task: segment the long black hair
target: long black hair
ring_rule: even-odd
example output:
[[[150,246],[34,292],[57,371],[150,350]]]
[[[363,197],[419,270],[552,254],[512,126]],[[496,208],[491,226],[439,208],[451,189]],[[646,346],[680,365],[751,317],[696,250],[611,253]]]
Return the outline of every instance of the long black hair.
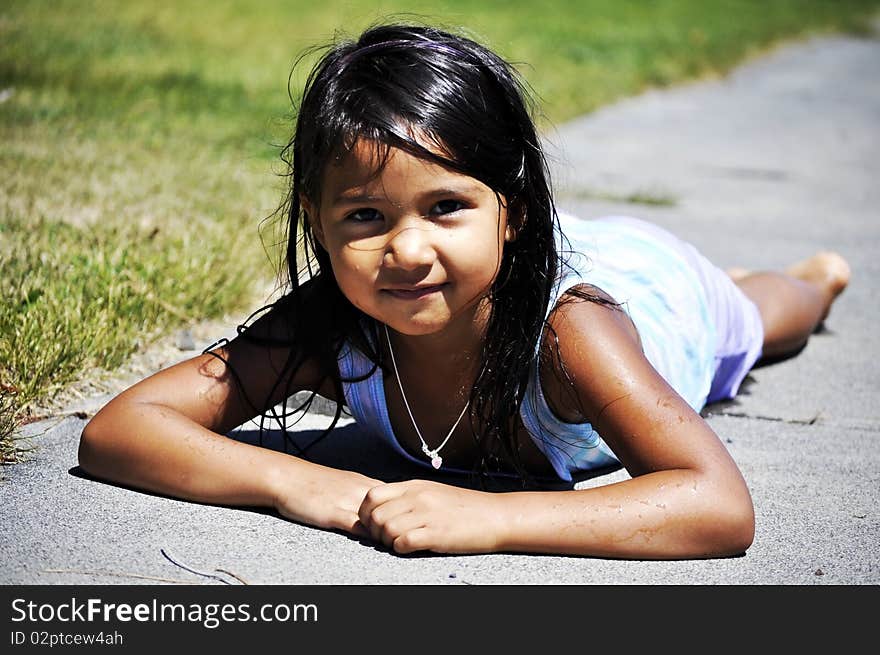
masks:
[[[505,245],[497,277],[489,291],[490,309],[476,380],[470,394],[470,421],[482,455],[474,470],[486,475],[507,466],[528,477],[517,454],[516,419],[535,359],[560,261],[556,240],[559,224],[551,193],[549,170],[532,116],[533,105],[528,88],[510,63],[469,37],[427,26],[408,24],[384,24],[367,29],[357,40],[341,40],[325,48],[306,80],[292,138],[282,152],[288,175],[287,194],[280,210],[286,231],[286,294],[275,306],[289,315],[295,347],[286,369],[295,370],[308,357],[316,359],[335,386],[337,399],[344,397],[336,359],[343,344],[350,343],[387,372],[378,344],[376,323],[352,305],[337,286],[327,253],[314,237],[312,222],[301,204],[301,195],[317,205],[320,201],[325,166],[344,157],[360,140],[376,145],[385,162],[392,147],[481,181],[507,202],[509,221],[517,236]],[[322,312],[306,311],[319,300]],[[340,415],[341,399],[332,426]]]

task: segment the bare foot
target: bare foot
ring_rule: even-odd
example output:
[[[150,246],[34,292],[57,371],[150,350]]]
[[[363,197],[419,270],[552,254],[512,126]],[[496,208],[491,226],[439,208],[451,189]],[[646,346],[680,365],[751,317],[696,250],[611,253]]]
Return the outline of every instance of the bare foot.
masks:
[[[826,299],[826,306],[823,316],[823,320],[827,315],[834,300],[842,293],[849,283],[851,275],[851,269],[845,258],[833,251],[820,251],[810,257],[792,265],[785,270],[788,275],[812,284],[822,292]]]

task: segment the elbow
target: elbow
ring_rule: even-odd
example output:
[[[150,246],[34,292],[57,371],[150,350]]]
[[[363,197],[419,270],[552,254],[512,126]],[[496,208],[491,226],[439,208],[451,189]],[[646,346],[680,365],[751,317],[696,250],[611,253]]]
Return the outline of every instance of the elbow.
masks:
[[[709,557],[739,556],[744,554],[753,543],[755,535],[755,519],[754,506],[747,491],[744,495],[738,494],[734,498],[719,499],[719,504],[714,507],[712,511],[711,529],[708,534],[707,553]]]
[[[103,463],[107,460],[109,450],[103,422],[99,411],[85,426],[80,436],[78,451],[78,465],[84,472],[97,477],[103,477]]]
[[[730,524],[727,531],[727,536],[728,554],[733,555],[743,555],[753,543],[755,534],[755,518],[754,511],[751,501],[745,506],[735,516],[730,519]]]
[[[97,459],[98,445],[98,431],[94,426],[94,416],[85,426],[80,436],[78,451],[78,464],[81,469],[90,474],[95,474],[94,468]]]

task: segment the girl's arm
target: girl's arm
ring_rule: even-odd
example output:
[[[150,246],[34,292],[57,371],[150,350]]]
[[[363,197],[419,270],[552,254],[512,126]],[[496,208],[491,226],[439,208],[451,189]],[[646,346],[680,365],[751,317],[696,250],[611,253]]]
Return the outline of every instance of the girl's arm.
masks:
[[[108,403],[87,423],[80,440],[79,459],[82,469],[97,477],[168,495],[205,503],[274,507],[288,518],[323,527],[341,529],[363,535],[356,512],[368,489],[380,482],[354,473],[313,464],[287,454],[238,442],[223,435],[254,416],[256,412],[245,399],[229,367],[236,373],[251,402],[258,403],[268,398],[270,407],[284,399],[282,390],[316,389],[322,378],[314,362],[306,362],[292,379],[282,380],[273,396],[272,390],[289,352],[288,348],[268,348],[239,337],[217,351],[231,366],[210,355],[205,354],[165,369],[129,388]],[[278,331],[278,316],[271,313],[254,325],[255,334],[266,336]],[[324,389],[321,394],[332,397],[332,389]]]
[[[452,552],[524,551],[629,558],[690,558],[740,554],[751,544],[754,533],[754,514],[750,494],[738,468],[712,429],[658,374],[644,356],[631,323],[622,311],[591,302],[573,302],[559,306],[551,320],[560,343],[559,355],[572,380],[575,401],[565,404],[571,394],[553,392],[554,384],[545,379],[545,390],[556,413],[588,417],[633,478],[588,490],[501,493],[491,494],[421,482],[391,484],[371,489],[360,512],[361,519],[373,536],[400,551],[428,548]]]

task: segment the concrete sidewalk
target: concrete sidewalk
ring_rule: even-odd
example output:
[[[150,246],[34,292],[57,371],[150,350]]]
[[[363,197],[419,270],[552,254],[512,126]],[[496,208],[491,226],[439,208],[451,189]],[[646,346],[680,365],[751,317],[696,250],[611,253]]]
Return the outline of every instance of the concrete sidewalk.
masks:
[[[880,584],[880,395],[878,328],[880,317],[880,222],[880,40],[831,36],[787,46],[746,65],[724,79],[644,94],[560,127],[548,137],[556,168],[559,205],[584,218],[621,213],[651,220],[691,241],[721,267],[778,268],[826,247],[842,252],[853,265],[853,283],[836,305],[824,333],[816,335],[797,358],[753,371],[737,401],[707,409],[708,419],[739,464],[752,491],[757,514],[756,542],[744,557],[701,561],[651,562],[505,554],[478,556],[399,556],[342,535],[290,523],[269,512],[201,505],[118,487],[84,477],[77,468],[76,448],[85,419],[70,416],[27,426],[23,432],[38,449],[32,461],[6,469],[0,491],[0,583],[55,584],[221,583],[183,570],[164,557],[162,550],[180,563],[203,572],[230,571],[251,583],[294,584],[536,584]],[[391,453],[360,436],[350,422],[334,432],[316,455],[390,480],[413,473]],[[302,420],[299,438],[308,441],[328,419],[317,414]],[[626,476],[620,470],[583,484],[603,484]],[[662,203],[636,205],[625,197]],[[245,429],[239,438],[255,439],[253,430]]]

